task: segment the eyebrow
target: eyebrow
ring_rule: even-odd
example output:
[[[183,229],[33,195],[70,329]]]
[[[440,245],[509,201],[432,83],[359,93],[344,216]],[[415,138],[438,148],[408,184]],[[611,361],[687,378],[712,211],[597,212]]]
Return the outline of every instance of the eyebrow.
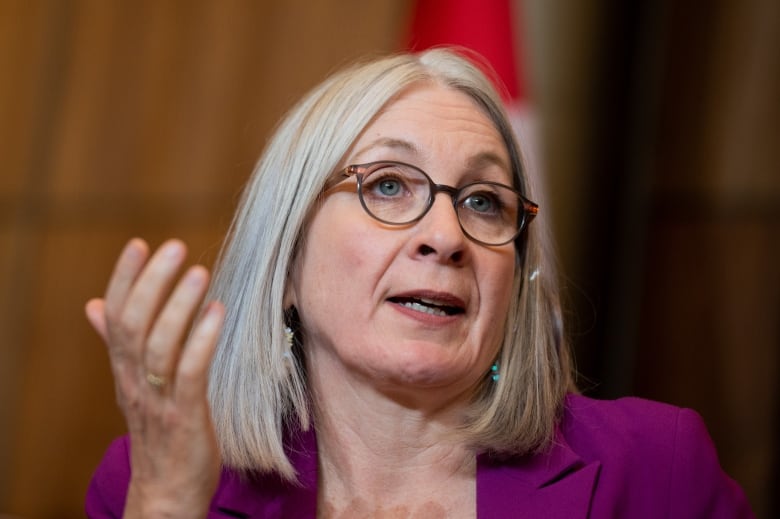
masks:
[[[418,147],[411,142],[400,138],[382,137],[365,146],[356,152],[357,156],[368,150],[375,148],[382,147],[392,149],[398,149],[406,151],[416,155],[420,154]]]
[[[511,168],[500,156],[492,152],[482,152],[469,158],[467,162],[467,167],[471,170],[480,170],[491,165],[495,165],[506,171],[511,173]]]
[[[420,155],[421,153],[418,147],[413,143],[404,139],[388,137],[381,137],[357,151],[356,155],[359,155],[368,150],[379,147],[402,150],[410,153],[414,155]],[[466,165],[468,170],[480,170],[492,165],[498,166],[507,172],[511,172],[510,166],[498,154],[491,152],[481,152],[468,159]]]

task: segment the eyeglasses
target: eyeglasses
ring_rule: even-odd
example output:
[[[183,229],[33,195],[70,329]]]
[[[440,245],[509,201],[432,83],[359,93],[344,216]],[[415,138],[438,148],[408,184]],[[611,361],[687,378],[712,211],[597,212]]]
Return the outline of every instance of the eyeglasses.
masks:
[[[537,214],[538,205],[524,197],[511,187],[491,181],[474,182],[458,188],[434,183],[426,173],[417,167],[405,163],[390,161],[381,161],[348,166],[341,172],[344,177],[355,176],[357,180],[357,191],[361,204],[366,212],[378,221],[390,225],[409,225],[422,219],[432,206],[437,192],[447,193],[452,199],[460,226],[466,236],[477,243],[488,246],[504,245],[514,240]]]

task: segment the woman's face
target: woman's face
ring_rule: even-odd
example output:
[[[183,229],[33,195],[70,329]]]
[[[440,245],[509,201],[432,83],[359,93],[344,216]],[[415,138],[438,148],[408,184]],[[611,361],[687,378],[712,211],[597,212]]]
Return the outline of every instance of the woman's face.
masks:
[[[362,208],[357,194],[355,177],[351,177],[327,192],[309,227],[291,279],[287,302],[297,307],[306,338],[304,346],[310,372],[328,384],[342,382],[368,384],[380,390],[421,395],[420,389],[446,391],[449,397],[467,397],[486,375],[498,351],[511,296],[516,257],[513,244],[487,248],[470,240],[462,233],[450,196],[439,192],[431,209],[420,221],[408,226],[387,226],[370,217]],[[487,180],[512,185],[508,153],[501,137],[490,120],[465,93],[425,83],[409,89],[387,106],[360,136],[347,155],[343,166],[382,160],[406,162],[425,170],[435,183],[459,187],[472,181]]]

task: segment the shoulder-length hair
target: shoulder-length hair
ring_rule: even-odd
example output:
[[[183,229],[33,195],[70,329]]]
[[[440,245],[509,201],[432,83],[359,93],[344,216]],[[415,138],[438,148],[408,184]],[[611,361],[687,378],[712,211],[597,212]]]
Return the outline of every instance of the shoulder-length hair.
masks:
[[[250,178],[217,263],[209,297],[222,301],[228,311],[210,373],[209,397],[224,464],[239,470],[271,471],[292,480],[296,474],[285,453],[284,440],[291,427],[307,429],[313,425],[304,367],[299,354],[291,369],[286,358],[284,295],[288,279],[308,221],[325,184],[359,135],[385,105],[414,83],[433,82],[465,93],[482,108],[498,129],[508,150],[516,188],[533,199],[515,138],[499,97],[488,78],[472,62],[453,50],[436,49],[421,53],[396,55],[358,64],[333,75],[304,97],[283,119]],[[513,282],[515,296],[509,309],[499,361],[501,374],[497,383],[486,377],[458,432],[477,451],[487,450],[507,454],[527,453],[544,447],[552,438],[566,392],[573,389],[569,352],[565,343],[554,263],[550,257],[543,218],[537,218],[516,242],[518,267]]]

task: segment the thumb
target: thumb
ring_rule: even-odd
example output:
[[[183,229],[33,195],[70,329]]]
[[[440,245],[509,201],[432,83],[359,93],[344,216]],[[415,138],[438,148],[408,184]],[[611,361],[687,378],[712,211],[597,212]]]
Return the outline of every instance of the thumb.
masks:
[[[104,300],[100,298],[95,298],[88,301],[85,306],[85,313],[88,321],[104,342],[108,343],[108,333],[105,312]]]

